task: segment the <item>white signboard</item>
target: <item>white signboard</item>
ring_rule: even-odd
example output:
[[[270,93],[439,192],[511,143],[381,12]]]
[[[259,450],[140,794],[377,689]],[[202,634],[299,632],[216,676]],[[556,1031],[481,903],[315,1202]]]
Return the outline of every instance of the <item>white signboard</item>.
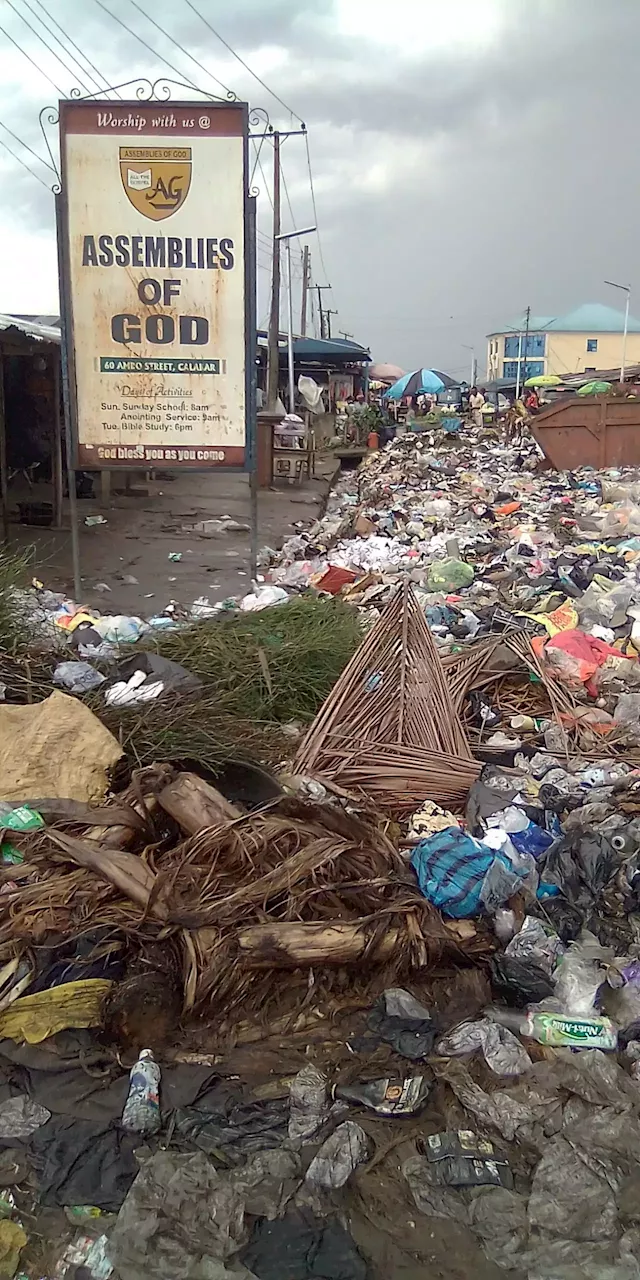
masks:
[[[242,104],[83,102],[62,102],[60,116],[63,185],[62,244],[70,377],[75,386],[76,465],[88,469],[148,466],[204,468],[245,466],[250,351],[248,292],[246,205],[247,106]]]

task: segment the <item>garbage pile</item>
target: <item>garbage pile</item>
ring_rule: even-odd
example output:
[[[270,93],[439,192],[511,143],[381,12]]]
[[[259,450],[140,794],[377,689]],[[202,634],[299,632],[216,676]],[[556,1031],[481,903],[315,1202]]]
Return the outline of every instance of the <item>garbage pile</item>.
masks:
[[[515,1280],[631,1280],[640,1276],[640,584],[640,490],[630,476],[541,472],[533,445],[505,446],[470,428],[452,441],[441,431],[401,438],[338,482],[322,521],[289,541],[252,594],[279,593],[253,617],[176,627],[123,653],[56,652],[46,698],[29,667],[22,705],[0,705],[0,1203],[0,1274],[47,1280],[175,1280],[374,1280],[391,1275],[513,1275]],[[259,726],[267,715],[288,729],[267,769],[219,753],[212,703]],[[160,754],[132,770],[145,726]],[[191,736],[175,738],[187,707]]]

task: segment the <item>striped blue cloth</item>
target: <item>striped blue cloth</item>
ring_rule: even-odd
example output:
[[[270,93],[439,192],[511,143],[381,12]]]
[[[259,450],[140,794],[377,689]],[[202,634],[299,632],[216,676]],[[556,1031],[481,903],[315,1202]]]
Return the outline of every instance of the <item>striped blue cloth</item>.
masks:
[[[497,860],[512,875],[517,874],[511,860],[500,851],[492,849],[466,834],[458,826],[447,828],[422,841],[415,847],[411,859],[422,894],[446,915],[453,918],[469,918],[482,912],[482,888],[486,876]]]

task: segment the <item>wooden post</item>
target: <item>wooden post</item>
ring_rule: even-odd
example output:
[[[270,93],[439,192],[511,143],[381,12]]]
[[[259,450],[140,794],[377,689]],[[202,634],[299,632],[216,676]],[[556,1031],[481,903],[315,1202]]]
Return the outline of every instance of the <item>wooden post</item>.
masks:
[[[4,352],[0,352],[0,499],[3,535],[3,541],[7,544],[9,539],[8,475],[7,464],[7,448],[4,389]]]
[[[52,347],[54,401],[52,445],[52,471],[53,493],[54,527],[58,529],[62,529],[63,519],[63,466],[62,443],[62,419],[60,409],[61,390],[60,375],[60,369],[61,353],[59,348]]]

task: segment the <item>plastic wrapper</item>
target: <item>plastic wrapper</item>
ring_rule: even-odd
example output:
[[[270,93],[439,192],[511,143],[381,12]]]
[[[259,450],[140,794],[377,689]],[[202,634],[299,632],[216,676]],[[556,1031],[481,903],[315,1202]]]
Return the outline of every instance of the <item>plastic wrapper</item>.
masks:
[[[431,1091],[431,1081],[423,1075],[416,1075],[399,1081],[388,1078],[336,1086],[335,1097],[353,1105],[361,1105],[383,1116],[392,1117],[410,1115],[419,1111],[424,1107]]]
[[[493,1143],[469,1130],[450,1130],[418,1140],[418,1146],[431,1166],[430,1176],[433,1183],[440,1186],[473,1187],[488,1185],[512,1188],[513,1180],[507,1160],[495,1151]]]
[[[305,1181],[313,1186],[334,1189],[342,1187],[357,1167],[368,1159],[371,1149],[371,1142],[362,1127],[353,1121],[344,1121],[334,1132],[322,1146],[307,1169]]]
[[[461,1023],[437,1043],[436,1050],[439,1055],[445,1057],[465,1056],[481,1050],[487,1064],[498,1076],[515,1076],[529,1070],[532,1064],[529,1055],[515,1035],[507,1029],[488,1019],[482,1019],[475,1022]]]

